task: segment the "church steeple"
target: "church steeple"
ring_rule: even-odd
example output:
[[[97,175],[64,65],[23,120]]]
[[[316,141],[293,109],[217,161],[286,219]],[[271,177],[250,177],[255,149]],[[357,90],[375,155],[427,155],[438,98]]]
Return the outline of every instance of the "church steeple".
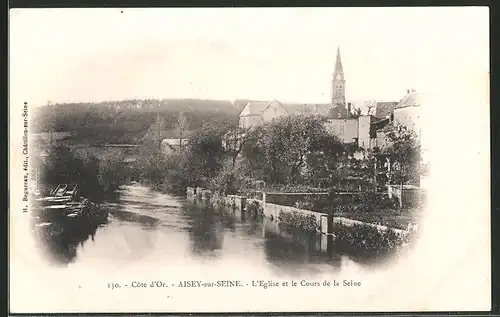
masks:
[[[340,75],[342,78],[342,80],[344,76],[343,69],[341,59],[340,51],[340,47],[338,45],[336,60],[335,68],[334,72],[334,76]]]
[[[338,46],[336,59],[335,68],[333,75],[332,84],[332,104],[333,108],[339,107],[339,111],[335,111],[338,113],[342,113],[341,117],[347,116],[346,102],[345,93],[345,81],[343,69],[340,52],[340,48]]]

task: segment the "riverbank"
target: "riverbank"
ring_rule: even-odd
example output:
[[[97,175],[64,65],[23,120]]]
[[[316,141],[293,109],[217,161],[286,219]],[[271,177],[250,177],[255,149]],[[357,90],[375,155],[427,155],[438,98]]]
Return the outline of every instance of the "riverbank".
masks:
[[[377,255],[399,251],[409,243],[415,231],[385,226],[381,224],[366,222],[350,218],[282,205],[266,202],[266,193],[262,193],[262,199],[258,199],[235,195],[221,195],[202,188],[193,188],[187,187],[186,192],[187,196],[192,198],[206,201],[210,203],[226,206],[259,215],[277,223],[284,230],[292,233],[299,231],[328,236],[332,236],[333,242],[346,252],[357,255]]]

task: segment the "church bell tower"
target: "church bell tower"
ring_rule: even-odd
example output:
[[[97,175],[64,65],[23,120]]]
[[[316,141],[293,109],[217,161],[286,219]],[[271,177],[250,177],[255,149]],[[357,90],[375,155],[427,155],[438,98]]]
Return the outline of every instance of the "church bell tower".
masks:
[[[340,107],[346,111],[343,116],[347,115],[346,103],[345,92],[345,81],[343,69],[341,59],[340,52],[340,48],[338,47],[336,59],[335,68],[333,75],[332,84],[332,104],[333,108]]]

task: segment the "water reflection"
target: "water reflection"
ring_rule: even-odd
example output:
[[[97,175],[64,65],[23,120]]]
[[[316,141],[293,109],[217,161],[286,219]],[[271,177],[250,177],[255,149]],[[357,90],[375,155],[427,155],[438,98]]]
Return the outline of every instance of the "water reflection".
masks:
[[[127,211],[123,209],[124,208],[120,206],[111,212],[112,214],[118,221],[131,222],[139,224],[146,229],[154,229],[160,224],[160,220],[151,216],[143,215],[132,212]]]
[[[63,264],[67,264],[72,262],[76,259],[78,246],[79,247],[83,248],[86,240],[90,239],[94,241],[97,229],[101,224],[77,219],[62,219],[57,221],[37,223],[34,229],[37,237],[46,251],[46,253],[50,259],[56,263]]]
[[[265,250],[268,261],[275,263],[279,265],[321,263],[328,263],[336,266],[340,266],[341,255],[333,251],[333,237],[325,235],[295,232],[294,235],[281,229],[278,225],[270,220],[264,219],[263,227],[265,228],[264,232],[265,236]]]
[[[210,255],[215,256],[216,254],[212,251],[223,249],[224,231],[223,220],[220,214],[217,214],[213,208],[209,206],[197,206],[195,205],[188,209],[185,214],[188,216],[190,226],[189,233],[190,239],[192,243],[192,252],[199,255],[211,254]]]
[[[38,234],[52,258],[57,262],[64,264],[86,260],[106,261],[106,263],[123,262],[141,262],[146,257],[151,256],[154,260],[163,262],[193,260],[209,263],[204,260],[230,261],[245,264],[249,262],[256,263],[255,269],[277,271],[288,274],[296,274],[306,271],[310,273],[330,271],[335,272],[339,270],[343,262],[352,260],[335,251],[332,246],[332,238],[322,235],[290,234],[281,230],[276,223],[265,218],[259,219],[243,211],[213,206],[207,202],[187,200],[156,192],[144,187],[136,185],[125,189],[118,200],[107,205],[110,215],[108,223],[102,226],[83,222],[71,222],[53,223],[37,227]]]

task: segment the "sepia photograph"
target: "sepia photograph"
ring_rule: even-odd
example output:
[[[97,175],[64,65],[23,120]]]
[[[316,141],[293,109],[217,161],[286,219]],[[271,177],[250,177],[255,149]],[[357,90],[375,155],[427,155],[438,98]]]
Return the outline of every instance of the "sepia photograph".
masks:
[[[490,310],[489,138],[489,32],[488,7],[395,8],[189,8],[11,9],[9,16],[9,156],[9,243],[10,309],[12,313],[195,312],[261,312]]]

